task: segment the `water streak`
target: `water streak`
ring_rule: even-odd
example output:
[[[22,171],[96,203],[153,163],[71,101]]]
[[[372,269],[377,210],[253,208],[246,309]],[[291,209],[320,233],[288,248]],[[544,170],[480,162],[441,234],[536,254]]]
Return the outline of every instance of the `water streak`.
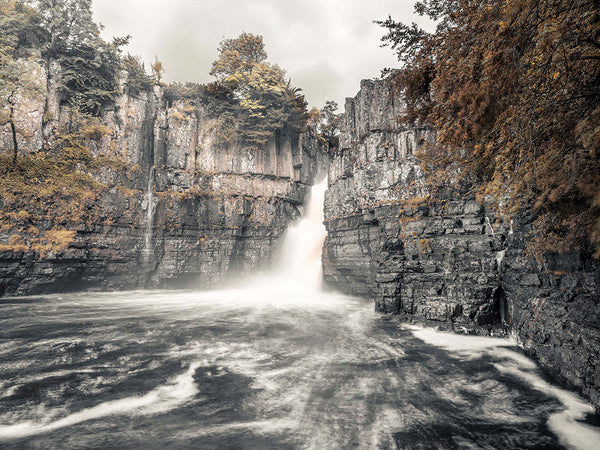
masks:
[[[194,362],[187,371],[166,384],[159,387],[142,396],[133,396],[102,403],[96,406],[79,411],[57,420],[44,423],[24,422],[12,425],[0,425],[0,439],[16,439],[48,432],[75,425],[80,423],[113,415],[149,415],[163,413],[178,407],[194,396],[198,391],[193,379],[193,375],[200,364]]]
[[[537,371],[537,366],[531,359],[508,348],[508,344],[516,345],[516,341],[511,342],[504,339],[466,336],[444,333],[412,326],[413,334],[427,343],[449,350],[454,354],[466,359],[480,358],[485,355],[501,358],[503,362],[492,364],[501,374],[508,374],[526,382],[532,387],[547,395],[553,396],[563,404],[563,410],[550,415],[548,425],[566,447],[584,450],[595,450],[600,448],[600,429],[589,425],[583,422],[587,416],[595,413],[594,408],[589,404],[576,395],[552,385],[543,379]]]
[[[154,192],[153,194],[154,186],[154,178],[155,168],[153,165],[149,172],[147,183],[147,187],[145,195],[145,202],[147,206],[146,217],[146,221],[144,235],[144,246],[143,253],[144,263],[149,264],[152,254],[153,220],[154,206],[153,202]]]

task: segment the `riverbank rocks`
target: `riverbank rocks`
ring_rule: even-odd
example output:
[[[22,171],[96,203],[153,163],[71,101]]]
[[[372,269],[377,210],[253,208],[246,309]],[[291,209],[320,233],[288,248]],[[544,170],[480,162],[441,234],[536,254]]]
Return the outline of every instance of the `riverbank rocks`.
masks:
[[[403,107],[402,102],[383,81],[363,81],[358,95],[346,101],[339,151],[333,155],[329,170],[329,185],[325,199],[325,221],[328,233],[323,252],[324,279],[331,287],[346,293],[374,298],[376,311],[398,314],[407,320],[430,324],[461,333],[503,335],[515,331],[526,352],[537,359],[548,372],[585,393],[598,408],[600,404],[600,281],[598,262],[578,254],[546,255],[545,266],[527,257],[525,251],[530,220],[525,213],[510,225],[495,219],[495,213],[466,193],[456,189],[431,194],[427,179],[420,167],[416,154],[422,145],[433,143],[433,134],[430,130],[404,128],[395,119]]]

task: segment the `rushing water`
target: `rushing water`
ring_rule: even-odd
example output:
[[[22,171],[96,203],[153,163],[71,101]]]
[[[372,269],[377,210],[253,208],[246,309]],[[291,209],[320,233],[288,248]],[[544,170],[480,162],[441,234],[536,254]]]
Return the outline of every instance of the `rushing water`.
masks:
[[[242,288],[203,292],[181,291],[146,291],[59,295],[2,300],[0,311],[0,448],[141,448],[145,449],[232,448],[255,449],[282,448],[440,448],[587,448],[600,449],[600,435],[593,422],[591,407],[575,395],[548,384],[530,361],[520,354],[512,341],[457,336],[401,325],[395,319],[374,314],[371,302],[317,290],[319,247],[323,234],[319,209],[308,208],[307,218],[290,231],[278,272]],[[324,190],[323,185],[314,188],[315,204]]]

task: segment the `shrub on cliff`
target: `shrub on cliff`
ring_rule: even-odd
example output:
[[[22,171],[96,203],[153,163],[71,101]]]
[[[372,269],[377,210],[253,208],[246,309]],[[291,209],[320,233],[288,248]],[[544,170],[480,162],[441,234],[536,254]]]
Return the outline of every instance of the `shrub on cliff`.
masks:
[[[128,54],[122,60],[124,69],[128,72],[126,87],[129,95],[137,95],[141,92],[145,92],[152,91],[155,80],[146,72],[145,67],[140,58]]]
[[[0,251],[33,252],[39,257],[50,251],[65,249],[75,236],[75,229],[82,226],[92,227],[116,219],[113,215],[120,214],[107,209],[100,201],[101,197],[110,187],[96,178],[102,170],[110,170],[117,173],[133,169],[122,160],[105,156],[94,157],[89,150],[90,141],[99,141],[111,131],[102,124],[99,119],[77,111],[71,123],[59,133],[55,145],[49,150],[22,155],[14,166],[11,155],[0,153],[0,236],[5,243],[0,241]],[[18,234],[18,239],[10,237]]]
[[[536,251],[553,250],[584,249],[591,241],[600,255],[600,14],[597,1],[579,0],[519,0],[470,2],[466,0],[425,0],[416,3],[416,12],[437,21],[436,32],[429,33],[414,24],[408,25],[389,19],[378,23],[389,30],[383,40],[397,51],[404,68],[391,74],[391,79],[404,94],[408,106],[402,121],[427,125],[437,130],[437,144],[423,153],[425,164],[431,173],[442,178],[457,172],[475,185],[482,196],[495,201],[508,216],[525,207],[533,207],[535,213]]]

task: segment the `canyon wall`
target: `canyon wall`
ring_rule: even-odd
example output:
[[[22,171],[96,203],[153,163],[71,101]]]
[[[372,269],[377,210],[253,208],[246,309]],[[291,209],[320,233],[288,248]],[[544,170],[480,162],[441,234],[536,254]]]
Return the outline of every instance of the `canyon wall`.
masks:
[[[419,165],[416,155],[420,146],[433,142],[434,136],[427,129],[408,129],[399,125],[396,118],[403,108],[402,101],[381,81],[363,81],[356,97],[346,101],[340,145],[329,166],[329,185],[325,200],[325,221],[328,233],[323,252],[324,280],[334,288],[349,294],[374,297],[376,309],[381,312],[399,314],[406,320],[422,322],[465,333],[503,335],[514,330],[525,352],[537,359],[549,373],[584,392],[596,406],[600,405],[600,274],[597,261],[575,253],[564,255],[545,255],[543,264],[525,255],[530,219],[525,213],[510,224],[503,223],[487,205],[478,203],[466,190],[456,186],[433,194],[428,179]]]
[[[286,128],[275,133],[268,144],[258,149],[213,144],[214,119],[200,107],[193,108],[185,100],[165,101],[161,87],[156,86],[153,92],[142,92],[136,95],[121,95],[114,106],[103,110],[101,121],[109,133],[87,143],[92,155],[119,161],[120,166],[108,165],[90,174],[104,186],[97,202],[100,210],[95,220],[77,224],[73,238],[67,248],[44,253],[8,248],[11,237],[19,230],[5,226],[0,232],[0,244],[4,244],[0,257],[0,295],[21,295],[85,289],[121,289],[142,288],[209,287],[222,282],[230,275],[256,271],[270,264],[283,233],[290,222],[299,216],[305,198],[322,161],[321,151],[314,130],[309,129],[302,133]],[[22,98],[16,112],[16,122],[26,128],[19,136],[20,154],[35,152],[55,141],[59,131],[69,125],[73,112],[61,99],[55,81],[60,76],[60,64],[50,64],[49,74],[40,63],[40,76],[48,87],[47,98]],[[60,222],[60,218],[49,219],[41,216],[30,218],[28,226],[44,231]],[[0,128],[0,148],[12,148],[10,127]]]

